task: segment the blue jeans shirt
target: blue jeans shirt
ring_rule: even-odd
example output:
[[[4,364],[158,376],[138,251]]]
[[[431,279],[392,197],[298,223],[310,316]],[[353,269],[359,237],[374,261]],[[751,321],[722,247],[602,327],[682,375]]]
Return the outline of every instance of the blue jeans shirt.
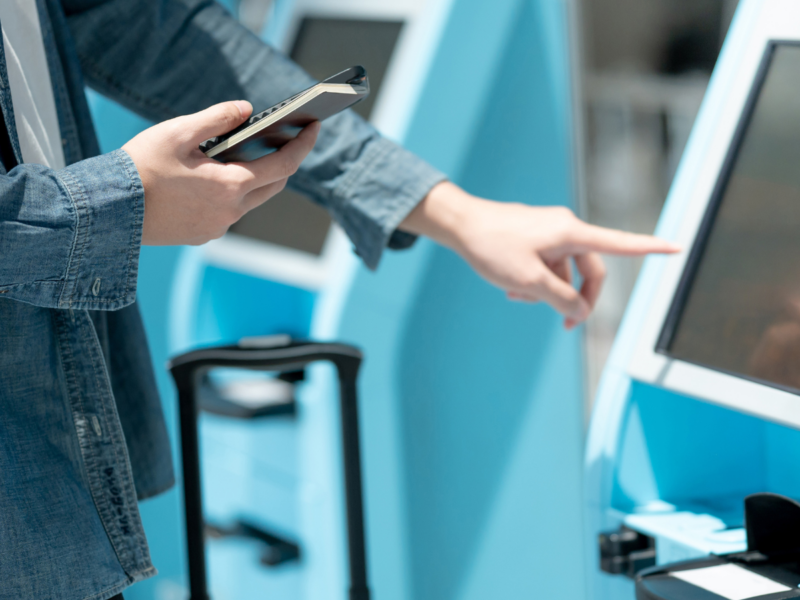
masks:
[[[167,434],[136,299],[137,268],[146,197],[135,164],[122,149],[100,156],[84,93],[84,82],[145,117],[157,121],[197,111],[222,100],[249,99],[255,107],[268,106],[308,86],[312,81],[294,64],[256,38],[211,0],[37,0],[67,165],[62,171],[21,162],[4,55],[0,47],[0,346],[0,599],[102,600],[154,573],[136,502],[169,488],[174,482]],[[384,138],[350,111],[326,121],[314,149],[289,185],[326,207],[349,235],[357,252],[371,269],[377,266],[383,247],[403,248],[413,243],[413,236],[396,231],[398,224],[444,175]]]

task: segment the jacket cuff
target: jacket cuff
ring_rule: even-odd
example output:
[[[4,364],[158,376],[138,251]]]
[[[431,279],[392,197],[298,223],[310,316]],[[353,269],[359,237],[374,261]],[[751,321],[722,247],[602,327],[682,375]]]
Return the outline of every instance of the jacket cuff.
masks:
[[[110,153],[78,162],[57,172],[57,176],[67,191],[76,213],[76,230],[67,270],[66,278],[58,307],[85,310],[116,310],[133,303],[135,299],[144,210],[144,189],[133,159],[122,149]]]
[[[415,155],[390,141],[379,137],[369,144],[359,162],[339,183],[334,191],[335,200],[330,208],[355,246],[355,250],[369,269],[376,270],[385,247],[400,249],[411,247],[417,236],[396,229],[406,217],[436,184],[448,179],[445,175]]]

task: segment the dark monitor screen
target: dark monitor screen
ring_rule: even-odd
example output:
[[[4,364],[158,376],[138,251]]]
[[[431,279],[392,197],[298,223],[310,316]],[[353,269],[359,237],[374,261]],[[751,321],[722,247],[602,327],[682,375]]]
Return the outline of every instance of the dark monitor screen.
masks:
[[[352,65],[363,65],[369,75],[371,92],[369,97],[354,106],[353,110],[365,118],[369,118],[399,36],[403,23],[398,21],[385,21],[308,17],[302,20],[290,53],[291,58],[317,80],[321,80]],[[298,193],[286,189],[245,216],[230,228],[231,233],[316,255],[321,254],[331,223],[331,218],[325,210]]]
[[[798,393],[800,389],[800,44],[773,42],[769,47],[702,224],[657,349],[672,357]]]

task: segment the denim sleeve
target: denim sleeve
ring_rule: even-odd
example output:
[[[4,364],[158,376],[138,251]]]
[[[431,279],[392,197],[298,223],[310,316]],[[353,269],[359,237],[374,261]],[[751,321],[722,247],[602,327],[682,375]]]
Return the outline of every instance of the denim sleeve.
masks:
[[[0,177],[0,296],[47,308],[68,308],[98,310],[116,310],[134,302],[143,217],[144,197],[142,185],[133,162],[123,149],[82,161],[57,171],[36,164],[21,164]]]
[[[212,0],[62,0],[86,79],[92,87],[142,115],[155,121],[195,112],[224,100],[248,99],[259,111],[313,84],[313,80],[287,57],[263,43]],[[418,157],[380,136],[375,129],[350,110],[325,121],[315,148],[288,184],[328,209],[348,234],[360,256],[370,268],[376,268],[384,247],[401,248],[411,245],[415,237],[395,229],[434,185],[446,177]]]

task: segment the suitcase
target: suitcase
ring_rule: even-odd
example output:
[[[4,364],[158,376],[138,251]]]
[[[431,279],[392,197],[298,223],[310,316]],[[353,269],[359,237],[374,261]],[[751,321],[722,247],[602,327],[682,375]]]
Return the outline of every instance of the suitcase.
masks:
[[[322,361],[330,362],[335,366],[339,381],[345,499],[350,583],[349,600],[369,600],[365,542],[357,397],[357,378],[362,359],[360,349],[344,344],[293,340],[286,336],[271,336],[264,338],[249,338],[236,345],[202,348],[173,357],[168,366],[176,385],[178,396],[183,488],[190,595],[188,600],[209,600],[206,567],[203,511],[198,433],[199,391],[205,375],[213,368],[234,368],[282,373],[291,380],[309,364]]]

